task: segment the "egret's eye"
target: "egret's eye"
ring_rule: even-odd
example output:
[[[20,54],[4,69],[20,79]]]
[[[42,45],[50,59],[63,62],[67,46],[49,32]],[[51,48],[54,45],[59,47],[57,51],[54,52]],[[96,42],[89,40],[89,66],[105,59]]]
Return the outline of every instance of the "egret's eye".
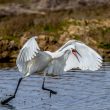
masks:
[[[77,54],[79,53],[74,49],[72,49],[72,53],[76,56],[78,57]]]
[[[72,49],[72,52],[76,53],[78,52],[74,49]]]
[[[81,57],[80,53],[75,49],[72,49],[72,52],[74,55],[77,54]]]

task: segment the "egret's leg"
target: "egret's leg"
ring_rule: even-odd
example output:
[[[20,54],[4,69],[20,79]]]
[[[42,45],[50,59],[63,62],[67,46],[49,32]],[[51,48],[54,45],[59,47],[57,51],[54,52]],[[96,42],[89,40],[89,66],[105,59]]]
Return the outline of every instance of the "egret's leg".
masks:
[[[50,89],[45,88],[44,86],[45,80],[45,76],[43,79],[42,89],[45,90],[49,91],[50,92],[50,96],[51,98],[51,94],[57,94],[57,92]]]
[[[14,98],[15,98],[18,88],[23,78],[20,78],[18,82],[17,86],[13,95],[6,99],[2,101],[1,100],[1,104],[5,105],[6,104]]]

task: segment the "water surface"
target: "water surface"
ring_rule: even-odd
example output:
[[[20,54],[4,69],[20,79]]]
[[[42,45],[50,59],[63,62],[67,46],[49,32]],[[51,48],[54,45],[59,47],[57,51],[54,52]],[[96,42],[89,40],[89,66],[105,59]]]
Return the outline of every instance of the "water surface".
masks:
[[[32,75],[29,77],[23,80],[16,96],[16,98],[11,101],[10,101],[9,105],[5,106],[0,105],[0,110],[110,110],[110,63],[105,63],[105,65],[99,70],[94,72],[88,71],[82,71],[78,70],[72,71],[65,73],[60,76],[50,77],[52,76],[47,77],[46,80],[46,84],[45,86],[49,88],[58,92],[59,93],[56,95],[52,95],[51,99],[49,96],[49,92],[48,91],[44,91],[41,89],[43,78],[43,76],[36,75]],[[0,70],[0,101],[5,98],[14,93],[15,87],[16,89],[17,82],[21,75],[16,69],[4,69]]]

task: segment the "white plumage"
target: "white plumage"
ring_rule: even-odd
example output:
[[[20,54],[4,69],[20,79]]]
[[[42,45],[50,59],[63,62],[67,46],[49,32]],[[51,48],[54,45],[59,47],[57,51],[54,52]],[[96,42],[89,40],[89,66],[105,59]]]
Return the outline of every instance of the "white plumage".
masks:
[[[61,74],[65,71],[67,71],[74,68],[78,68],[84,70],[90,70],[94,71],[99,69],[101,67],[102,63],[102,59],[100,55],[92,49],[83,43],[75,40],[71,40],[69,41],[58,50],[52,53],[53,52],[45,51],[41,51],[35,39],[36,37],[32,37],[25,43],[22,49],[21,49],[16,61],[17,66],[20,72],[23,73],[23,77],[20,78],[18,82],[17,86],[13,95],[6,99],[0,102],[4,105],[13,99],[14,98],[15,98],[18,88],[22,80],[23,79],[27,76],[31,75],[31,74],[36,72],[39,73],[44,73],[44,75],[42,87],[43,90],[46,90],[50,92],[50,96],[51,98],[51,94],[57,94],[57,92],[47,88],[46,89],[44,85],[45,81],[45,77],[47,73],[58,74],[56,75]]]
[[[99,69],[101,67],[102,63],[102,57],[94,50],[83,43],[79,41],[75,40],[71,40],[69,41],[59,49],[53,53],[48,51],[41,51],[35,39],[37,37],[32,37],[25,43],[22,49],[21,49],[16,61],[16,63],[20,72],[24,73],[24,76],[27,76],[35,72],[43,72],[44,74],[49,73],[56,74],[60,74],[64,72],[64,71],[68,71],[71,69],[78,68],[82,70],[90,70],[94,71]]]

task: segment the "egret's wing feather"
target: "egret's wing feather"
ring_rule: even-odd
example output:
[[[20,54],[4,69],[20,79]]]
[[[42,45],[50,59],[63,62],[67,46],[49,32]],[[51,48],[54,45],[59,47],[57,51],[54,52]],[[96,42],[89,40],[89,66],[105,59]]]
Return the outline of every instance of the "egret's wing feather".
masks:
[[[77,43],[77,47],[76,47],[79,52],[80,52],[82,56],[83,57],[79,59],[81,59],[80,68],[84,70],[88,69],[92,70],[96,70],[99,69],[102,64],[102,59],[100,55],[95,51],[89,47],[83,44],[82,45],[79,43]]]
[[[78,60],[75,55],[71,52],[70,53],[66,61],[65,68],[64,66],[64,71],[67,71],[73,68],[79,68],[83,70],[94,70],[92,71],[99,69],[102,64],[102,59],[100,55],[94,50],[83,43],[75,40],[72,40],[68,42],[57,51],[58,52],[63,51],[67,49],[73,48],[73,49],[77,50],[78,53],[76,53],[78,58]]]
[[[73,68],[78,68],[79,66],[79,62],[76,57],[72,54],[70,53],[67,60],[66,59],[66,63],[65,66],[64,71],[67,71]]]
[[[16,63],[20,72],[23,72],[23,68],[25,67],[25,63],[35,57],[38,52],[38,50],[40,50],[37,43],[35,39],[35,37],[33,37],[29,39],[24,45],[22,49],[21,49],[16,61]]]
[[[49,63],[48,67],[44,70],[45,73],[57,75],[62,74],[64,71],[65,61],[64,60],[64,56],[60,57],[56,59],[54,59]]]

